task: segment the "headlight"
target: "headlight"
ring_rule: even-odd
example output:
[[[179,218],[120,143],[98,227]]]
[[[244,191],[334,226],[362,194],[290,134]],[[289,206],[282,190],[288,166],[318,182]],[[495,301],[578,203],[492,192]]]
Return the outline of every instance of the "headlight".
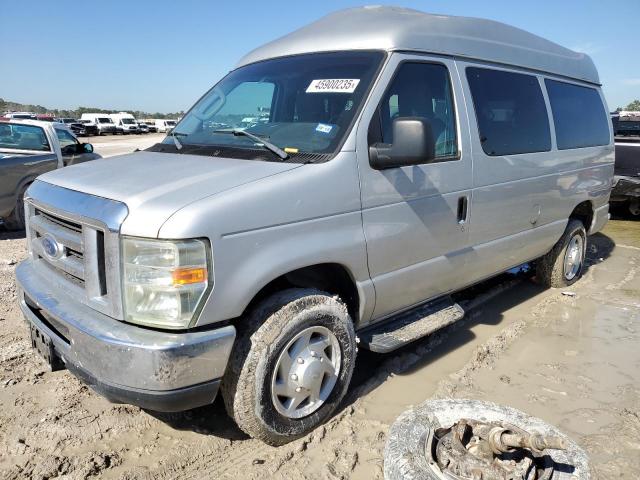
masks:
[[[168,241],[124,237],[122,241],[124,314],[126,320],[135,323],[165,328],[185,328],[189,326],[209,285],[209,274],[206,242],[199,240]]]

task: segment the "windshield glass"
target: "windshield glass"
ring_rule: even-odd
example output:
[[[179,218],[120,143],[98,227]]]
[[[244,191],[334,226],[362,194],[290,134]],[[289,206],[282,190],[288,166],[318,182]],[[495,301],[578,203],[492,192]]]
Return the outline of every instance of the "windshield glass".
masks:
[[[133,119],[129,118],[123,118],[122,121],[123,124],[128,124],[126,125],[134,124],[135,122]]]
[[[112,120],[109,118],[102,117],[98,118],[99,123],[112,123]]]
[[[176,122],[174,121],[167,121],[164,123],[168,126],[175,126],[176,124]]]
[[[37,126],[5,123],[0,123],[0,149],[25,150],[46,151],[50,150],[46,136],[42,128]]]
[[[335,151],[347,131],[383,57],[383,52],[359,51],[309,54],[269,60],[245,66],[230,73],[211,90],[187,113],[174,130],[181,144],[228,146],[243,148],[255,148],[256,142],[244,136],[231,135],[232,130],[245,130],[263,138],[288,152],[331,153]],[[174,140],[167,138],[163,143],[171,144]]]

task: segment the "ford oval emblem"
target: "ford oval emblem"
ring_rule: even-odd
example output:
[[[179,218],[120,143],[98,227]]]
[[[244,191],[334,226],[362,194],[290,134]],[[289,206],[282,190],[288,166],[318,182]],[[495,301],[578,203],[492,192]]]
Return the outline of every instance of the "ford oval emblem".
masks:
[[[53,259],[57,259],[61,255],[62,251],[61,247],[58,243],[53,237],[48,234],[45,234],[42,239],[41,242],[44,252],[47,256]]]

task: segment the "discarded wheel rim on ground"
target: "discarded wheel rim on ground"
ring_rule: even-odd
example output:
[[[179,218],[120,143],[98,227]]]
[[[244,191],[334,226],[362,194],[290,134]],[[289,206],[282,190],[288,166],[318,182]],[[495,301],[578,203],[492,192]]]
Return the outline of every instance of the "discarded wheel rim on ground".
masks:
[[[468,479],[492,480],[496,479],[557,480],[585,480],[590,478],[588,456],[576,443],[556,428],[538,419],[513,408],[476,400],[447,399],[429,401],[402,414],[391,427],[384,454],[384,472],[386,480],[445,480]],[[499,476],[500,468],[484,470],[480,468],[467,469],[465,477],[451,473],[457,468],[452,464],[443,471],[437,461],[443,464],[437,444],[450,427],[470,428],[466,423],[492,433],[486,437],[507,433],[504,437],[512,440],[526,438],[523,443],[543,450],[547,446],[555,448],[539,451],[535,448],[526,454],[530,457],[536,457],[536,465],[541,468],[524,468],[514,460],[514,451],[500,444],[499,437],[493,438],[494,442],[487,442],[494,450],[496,457],[495,463],[500,465],[514,464],[513,476]],[[501,432],[498,424],[505,426]],[[478,458],[469,454],[475,462]],[[473,469],[476,477],[470,476]],[[545,446],[544,441],[550,442]]]

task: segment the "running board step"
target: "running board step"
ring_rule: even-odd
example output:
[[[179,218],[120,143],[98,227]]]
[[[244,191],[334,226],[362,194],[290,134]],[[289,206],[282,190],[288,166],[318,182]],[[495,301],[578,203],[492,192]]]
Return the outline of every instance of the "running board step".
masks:
[[[464,310],[450,298],[446,297],[420,306],[386,321],[380,325],[375,325],[358,333],[360,347],[379,353],[386,353],[390,352],[428,335],[464,317]]]

